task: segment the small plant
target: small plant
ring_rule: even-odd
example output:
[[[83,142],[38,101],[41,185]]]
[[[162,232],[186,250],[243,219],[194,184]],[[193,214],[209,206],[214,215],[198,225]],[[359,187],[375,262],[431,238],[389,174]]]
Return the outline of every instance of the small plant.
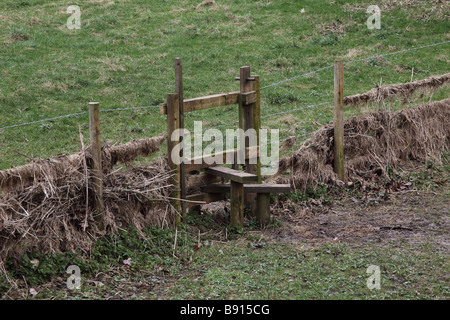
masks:
[[[29,40],[30,37],[27,32],[20,28],[13,28],[11,32],[10,33],[10,37],[12,40],[19,41],[24,41]]]
[[[323,36],[319,35],[313,37],[312,42],[315,44],[317,44],[323,47],[326,46],[332,46],[338,43],[338,36],[335,34],[328,34]]]

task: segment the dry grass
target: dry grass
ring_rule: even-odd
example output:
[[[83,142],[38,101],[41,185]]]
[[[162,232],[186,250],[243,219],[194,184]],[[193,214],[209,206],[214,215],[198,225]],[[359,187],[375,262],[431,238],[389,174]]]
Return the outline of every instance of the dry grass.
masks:
[[[386,168],[418,162],[424,163],[429,160],[441,163],[440,155],[449,149],[450,143],[450,129],[448,125],[450,118],[450,98],[444,100],[425,104],[395,112],[380,111],[350,118],[344,124],[344,153],[346,157],[345,164],[345,180],[350,181],[360,181],[364,183],[382,179],[389,180],[386,172]],[[308,140],[291,156],[280,159],[279,174],[270,180],[279,183],[290,183],[294,188],[304,190],[309,186],[315,186],[319,183],[338,183],[338,179],[333,170],[333,151],[334,147],[332,126],[326,125]],[[290,169],[290,176],[282,175]]]
[[[344,97],[344,105],[354,105],[364,104],[370,102],[381,102],[395,95],[401,95],[407,103],[407,98],[413,95],[417,90],[435,90],[444,85],[448,84],[450,81],[450,72],[442,75],[428,78],[421,80],[405,83],[401,83],[388,85],[384,85],[372,89],[365,93]]]
[[[113,232],[123,225],[131,225],[140,230],[144,227],[154,225],[164,227],[173,225],[175,213],[168,200],[171,190],[171,173],[166,160],[160,159],[150,165],[130,166],[125,170],[118,169],[113,172],[113,165],[119,162],[128,163],[140,155],[144,156],[157,151],[165,137],[157,137],[149,139],[134,140],[124,145],[103,148],[104,219],[105,230],[100,232],[95,222],[95,217],[98,213],[89,206],[93,199],[88,168],[92,166],[89,150],[83,151],[78,154],[37,161],[20,167],[0,172],[1,187],[11,187],[7,192],[3,193],[0,199],[0,260],[10,256],[17,256],[31,249],[48,253],[80,250],[88,253],[94,240],[106,232]]]

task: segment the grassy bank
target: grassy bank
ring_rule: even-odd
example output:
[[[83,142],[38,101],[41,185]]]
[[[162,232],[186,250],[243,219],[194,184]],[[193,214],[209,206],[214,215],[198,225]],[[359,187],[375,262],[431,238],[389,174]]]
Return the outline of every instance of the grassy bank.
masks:
[[[380,3],[382,14],[381,30],[369,30],[366,25],[368,1],[222,1],[207,5],[195,0],[181,1],[78,1],[81,11],[81,29],[69,30],[66,25],[69,15],[65,12],[71,1],[7,0],[0,3],[0,127],[29,122],[45,118],[86,111],[88,101],[99,101],[103,109],[156,105],[165,101],[166,94],[174,91],[174,57],[182,57],[184,74],[184,94],[186,98],[237,90],[238,84],[233,78],[239,74],[239,66],[250,65],[254,74],[260,74],[262,87],[331,64],[337,57],[348,61],[448,40],[448,7],[438,1],[413,1],[403,6],[384,1]],[[80,149],[78,130],[80,125],[86,140],[89,135],[87,114],[77,117],[7,129],[0,132],[0,169],[26,163],[32,158],[54,156],[61,153],[70,154]],[[376,84],[398,83],[448,72],[448,44],[439,46],[347,65],[345,72],[345,95],[366,92]],[[331,68],[316,74],[263,90],[262,115],[333,100],[333,74]],[[101,121],[103,140],[109,143],[127,142],[131,139],[154,136],[165,132],[165,116],[160,116],[157,109],[103,113]],[[280,128],[280,138],[309,132],[332,119],[331,105],[323,106],[263,119],[263,127]],[[186,115],[187,126],[192,127],[193,120],[202,120],[205,127],[237,121],[237,112],[233,106]],[[416,103],[445,98],[449,93],[448,88],[412,101]],[[361,110],[348,110],[346,117],[376,107],[372,106]],[[391,103],[390,108],[405,108],[400,99]]]

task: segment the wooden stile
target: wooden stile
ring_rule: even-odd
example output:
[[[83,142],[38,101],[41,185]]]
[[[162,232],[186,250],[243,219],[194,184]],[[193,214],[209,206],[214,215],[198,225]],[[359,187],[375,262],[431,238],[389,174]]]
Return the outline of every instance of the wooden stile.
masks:
[[[168,95],[167,104],[160,107],[161,114],[167,114],[168,124],[168,139],[176,128],[184,129],[184,112],[189,112],[234,104],[238,104],[239,122],[240,134],[252,128],[256,133],[256,145],[250,147],[248,135],[237,149],[226,150],[210,155],[204,155],[184,161],[179,165],[175,165],[171,160],[171,152],[174,146],[178,141],[168,143],[169,157],[169,163],[175,172],[174,181],[173,205],[178,211],[185,213],[187,209],[194,209],[200,205],[215,201],[224,200],[226,195],[230,193],[231,201],[231,225],[243,227],[244,204],[248,205],[251,210],[263,224],[268,222],[270,215],[270,193],[289,192],[290,186],[284,185],[262,185],[260,154],[259,146],[260,140],[261,115],[260,108],[260,76],[250,76],[250,68],[246,66],[240,68],[240,91],[213,95],[190,99],[183,99],[181,61],[178,57],[175,61],[175,68],[176,94]],[[238,171],[237,159],[238,153],[243,146],[245,150],[245,158],[244,171]],[[233,168],[221,167],[216,165],[225,163],[234,158]],[[188,176],[187,173],[201,170],[205,170],[204,174],[192,174]],[[214,183],[219,181],[223,182],[230,180],[230,185],[219,185]],[[203,193],[186,195],[188,188],[191,193],[202,189]],[[177,225],[182,221],[177,215]]]

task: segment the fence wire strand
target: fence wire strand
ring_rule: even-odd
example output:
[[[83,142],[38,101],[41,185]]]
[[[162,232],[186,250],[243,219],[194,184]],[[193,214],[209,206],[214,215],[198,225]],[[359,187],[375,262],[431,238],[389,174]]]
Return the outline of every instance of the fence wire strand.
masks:
[[[445,44],[450,43],[450,40],[436,43],[412,48],[389,53],[377,55],[365,58],[348,61],[344,63],[345,65],[358,62],[365,61],[387,56],[413,51],[421,49]],[[74,117],[83,115],[89,112],[80,112],[78,113],[70,114],[61,116],[43,119],[24,123],[1,127],[0,126],[0,130],[4,130],[33,124],[56,120],[66,118]],[[325,67],[286,79],[261,87],[261,90],[271,87],[277,86],[286,82],[290,81],[323,71],[324,70],[333,68],[333,64]],[[161,106],[144,106],[142,107],[132,107],[112,109],[100,110],[100,112],[110,112],[131,110],[144,109],[154,108],[158,108]],[[290,110],[289,111],[281,112],[263,116],[260,118],[264,118],[272,116],[279,115],[299,110],[316,107],[325,104],[329,104],[330,102],[309,106]],[[204,130],[235,124],[238,122],[233,122],[235,123],[225,124],[205,129]]]
[[[377,55],[365,58],[353,60],[345,62],[343,63],[345,64],[349,64],[374,59],[391,55],[399,54],[403,53],[417,50],[421,49],[440,45],[448,43],[450,43],[450,40],[446,41],[445,41],[437,43],[421,46],[389,53]],[[270,84],[263,87],[261,87],[261,90],[271,87],[279,85],[286,82],[290,81],[310,75],[324,70],[329,69],[334,67],[334,65],[330,65],[313,71],[310,71],[306,73],[298,75],[294,77]]]
[[[83,112],[81,112],[77,113],[54,117],[29,122],[18,124],[2,127],[0,127],[0,130],[3,130],[17,127],[29,125],[44,122],[52,121],[65,118],[69,118],[84,115],[90,113],[87,111]],[[159,106],[146,106],[144,107],[132,107],[124,108],[110,109],[100,110],[100,112],[111,112],[118,111],[133,110],[142,109],[155,108],[159,108]]]

